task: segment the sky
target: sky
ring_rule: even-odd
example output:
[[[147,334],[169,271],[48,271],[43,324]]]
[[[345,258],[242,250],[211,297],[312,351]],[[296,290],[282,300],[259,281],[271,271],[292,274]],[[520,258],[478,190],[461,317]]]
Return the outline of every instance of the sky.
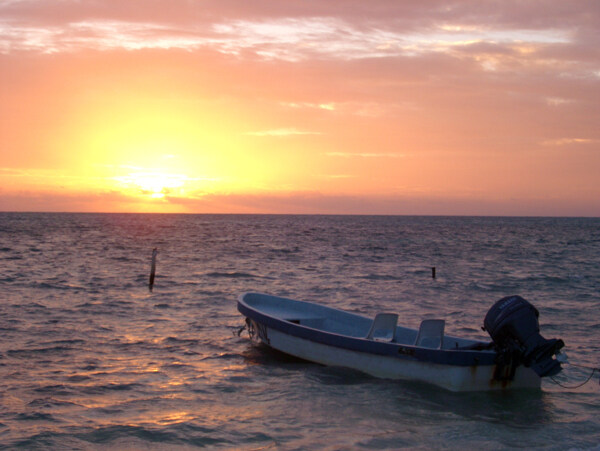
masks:
[[[0,0],[0,211],[140,212],[568,216],[600,216],[600,2],[596,0],[403,1],[359,0]]]

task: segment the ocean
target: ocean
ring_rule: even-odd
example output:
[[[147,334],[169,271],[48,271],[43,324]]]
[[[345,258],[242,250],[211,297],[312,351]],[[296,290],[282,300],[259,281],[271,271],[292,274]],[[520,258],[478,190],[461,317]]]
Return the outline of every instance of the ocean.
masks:
[[[0,213],[0,449],[112,450],[265,449],[281,450],[412,449],[489,449],[600,450],[600,390],[598,374],[578,389],[600,362],[600,219],[582,218],[225,215]],[[291,358],[252,343],[243,329],[244,322],[236,307],[237,296],[250,290],[316,302],[371,316],[382,310],[398,312],[401,324],[416,328],[423,318],[445,318],[447,334],[488,340],[481,328],[485,314],[497,299],[518,293],[538,308],[542,336],[564,339],[570,363],[554,381],[544,379],[542,389],[483,393],[455,393],[417,382],[383,380],[339,368],[329,368]],[[158,249],[154,290],[147,289],[153,248]]]

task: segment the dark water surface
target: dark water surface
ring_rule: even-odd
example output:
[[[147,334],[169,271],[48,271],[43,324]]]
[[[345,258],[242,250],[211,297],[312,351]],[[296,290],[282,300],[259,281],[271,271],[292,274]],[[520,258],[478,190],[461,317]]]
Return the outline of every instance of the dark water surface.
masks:
[[[236,309],[236,296],[245,291],[258,291],[312,301],[370,315],[382,310],[399,312],[401,324],[416,328],[422,318],[445,317],[447,333],[487,339],[480,329],[487,309],[500,297],[518,293],[538,307],[543,336],[564,338],[571,363],[599,367],[600,333],[600,219],[299,216],[57,214],[0,214],[0,449],[193,449],[199,447],[233,449],[476,449],[532,448],[537,449],[600,449],[600,390],[597,379],[578,389],[565,389],[545,380],[541,391],[455,394],[423,384],[380,380],[358,373],[297,361],[252,345],[244,334],[236,335],[243,322]],[[569,366],[557,379],[573,386],[590,375],[588,370]],[[159,247],[156,281],[153,294],[147,288],[152,248]],[[437,268],[437,279],[430,277],[433,265]]]

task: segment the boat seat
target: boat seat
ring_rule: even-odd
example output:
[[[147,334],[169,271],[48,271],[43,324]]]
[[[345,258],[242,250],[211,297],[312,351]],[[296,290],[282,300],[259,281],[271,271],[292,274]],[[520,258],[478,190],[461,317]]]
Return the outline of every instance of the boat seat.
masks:
[[[415,346],[437,349],[441,349],[443,347],[443,343],[445,320],[435,319],[422,320],[415,342]]]
[[[391,342],[395,340],[396,334],[398,315],[394,313],[378,313],[373,320],[371,327],[366,337],[368,339],[380,341],[387,341]]]

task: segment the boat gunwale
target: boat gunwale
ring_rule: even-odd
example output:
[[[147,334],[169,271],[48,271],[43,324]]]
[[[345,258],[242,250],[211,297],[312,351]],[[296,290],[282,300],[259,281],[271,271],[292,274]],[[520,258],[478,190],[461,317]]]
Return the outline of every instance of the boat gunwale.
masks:
[[[428,348],[407,344],[373,340],[362,337],[354,337],[311,327],[303,324],[299,324],[263,312],[247,303],[244,298],[251,295],[263,296],[312,305],[338,312],[349,313],[341,310],[307,301],[302,301],[255,292],[247,292],[239,295],[237,307],[239,312],[246,317],[260,324],[286,334],[318,343],[360,352],[398,358],[408,360],[455,366],[482,366],[495,365],[496,352],[492,350],[438,349]]]

